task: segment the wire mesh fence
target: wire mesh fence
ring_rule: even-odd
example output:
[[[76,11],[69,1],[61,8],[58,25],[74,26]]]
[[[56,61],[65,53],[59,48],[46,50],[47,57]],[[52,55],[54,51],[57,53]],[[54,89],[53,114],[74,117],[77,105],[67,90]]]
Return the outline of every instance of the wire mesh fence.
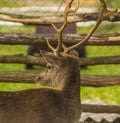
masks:
[[[33,15],[34,16],[54,16],[59,14],[63,14],[63,12],[66,2],[65,0],[51,0],[47,1],[35,0],[11,0],[13,1],[7,0],[1,0],[0,3],[0,13],[11,14],[23,14],[27,16]],[[116,56],[120,55],[120,46],[85,46],[85,51],[86,49],[85,56],[87,57],[112,56]],[[81,74],[102,75],[120,75],[120,65],[112,64],[114,65],[106,65],[88,66],[84,69],[81,69]],[[14,33],[24,33],[33,34],[37,32],[38,34],[37,30],[38,26],[33,26],[35,25],[30,26],[17,23],[10,22],[0,21],[0,32],[9,33],[7,32]],[[118,34],[120,33],[119,22],[112,22],[104,21],[96,32],[95,34],[98,35],[104,35],[108,34],[113,35]],[[91,13],[98,12],[100,8],[100,5],[99,0],[89,0],[83,1],[85,0],[80,0],[80,5],[79,9],[77,13]],[[27,54],[28,48],[28,46],[14,45],[13,46],[9,45],[0,45],[0,54]],[[76,33],[83,35],[87,34],[89,30],[95,23],[94,21],[90,21],[88,22],[82,22],[76,23]],[[25,65],[6,64],[2,63],[4,64],[0,64],[0,71],[22,71],[26,70]],[[107,6],[110,8],[120,8],[120,1],[118,0],[106,0]],[[96,100],[99,96],[95,89],[94,91],[93,89],[93,93],[95,93]],[[47,30],[46,28],[46,32],[49,33],[50,29],[49,27]],[[88,89],[87,92],[91,92],[91,89]],[[83,91],[83,94],[87,93]]]
[[[5,0],[1,0],[0,4],[1,6],[0,10],[2,13],[6,13],[11,14],[11,13],[18,14],[34,15],[47,16],[54,15],[63,14],[62,11],[64,10],[65,2],[66,4],[65,0],[61,0],[57,1],[53,0],[46,1],[48,2],[33,0],[24,1],[16,0],[11,1]],[[0,31],[3,32],[23,33],[36,33],[36,26],[26,26],[22,24],[19,23],[7,22],[0,21]],[[87,46],[89,47],[86,47],[87,53],[86,55],[90,57],[97,56],[109,56],[120,55],[119,50],[119,46],[99,46],[95,47],[91,46]],[[100,65],[102,66],[91,67],[87,67],[91,70],[82,70],[83,73],[92,74],[110,74],[119,75],[120,73],[120,66],[118,65]],[[96,12],[99,10],[100,6],[100,5],[98,0],[88,0],[86,1],[80,0],[80,6],[78,12],[79,13],[85,13]],[[109,34],[114,34],[119,33],[120,29],[119,28],[119,22],[114,23],[112,22],[103,22],[100,27],[97,31],[96,34],[102,35]],[[95,22],[91,21],[89,22],[82,22],[76,23],[77,28],[77,32],[75,33],[82,34],[87,34],[92,25],[94,25]],[[4,51],[7,54],[13,54],[14,52],[13,48],[17,46],[4,46],[4,48],[1,48],[3,51],[1,49],[1,55]],[[112,1],[107,1],[109,0],[106,1],[107,5],[111,8],[115,8],[120,6],[118,6],[119,1],[118,0]],[[18,46],[19,49],[20,50],[14,53],[27,53],[27,46],[26,48],[22,46]],[[45,30],[49,33],[50,29],[49,28]],[[6,47],[6,52],[4,50]],[[96,72],[95,70],[96,68]]]

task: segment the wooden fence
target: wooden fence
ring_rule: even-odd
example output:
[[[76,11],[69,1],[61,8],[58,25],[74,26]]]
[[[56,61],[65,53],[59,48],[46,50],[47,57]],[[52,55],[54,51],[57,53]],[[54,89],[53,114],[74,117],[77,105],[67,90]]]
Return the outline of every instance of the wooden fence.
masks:
[[[50,40],[52,45],[56,45],[56,39],[57,41],[56,35],[48,35],[28,34],[20,34],[4,33],[0,33],[0,44],[3,45],[35,45],[46,48],[47,50],[46,40],[46,36]],[[106,76],[86,75],[81,75],[82,86],[102,87],[111,86],[117,85],[118,87],[120,84],[120,76]],[[23,16],[15,15],[11,14],[7,15],[3,15],[3,14],[4,13],[0,14],[0,20],[10,21],[15,22],[20,22],[24,24],[30,24],[34,25],[45,24],[50,24],[51,22],[56,23],[62,23],[63,19],[62,17],[57,17],[53,19],[53,17],[44,17],[37,18],[30,17],[34,19],[26,19],[29,17],[24,16],[24,20],[23,18],[22,20]],[[10,72],[0,72],[0,82],[10,82],[21,83],[19,82],[28,83],[34,83],[35,77],[39,74],[36,72],[12,72],[8,71]],[[34,56],[27,56],[20,54],[16,54],[18,55],[0,55],[0,63],[12,63],[29,64],[45,66],[45,63],[42,58],[38,58]],[[111,46],[120,45],[120,34],[114,34],[112,35],[94,36],[88,41],[83,44],[84,45],[89,45],[93,46],[94,45],[98,46],[102,45]],[[100,57],[84,58],[80,58],[79,61],[80,65],[92,65],[113,64],[120,64],[120,56],[111,56],[107,57]],[[107,106],[101,105],[87,105],[83,104],[83,110],[84,112],[107,113],[120,113],[120,106],[118,105],[105,105]],[[88,14],[84,14],[73,16],[68,17],[68,22],[72,23],[72,22],[96,20],[98,16],[98,13],[92,13]],[[81,40],[86,36],[82,35],[78,35],[74,34],[76,35],[64,35],[63,38],[64,43],[67,45],[75,44],[77,42]],[[111,21],[120,21],[120,13],[118,12],[115,17],[109,18],[111,17],[105,18],[104,19],[104,20]],[[38,19],[38,23],[34,20]]]

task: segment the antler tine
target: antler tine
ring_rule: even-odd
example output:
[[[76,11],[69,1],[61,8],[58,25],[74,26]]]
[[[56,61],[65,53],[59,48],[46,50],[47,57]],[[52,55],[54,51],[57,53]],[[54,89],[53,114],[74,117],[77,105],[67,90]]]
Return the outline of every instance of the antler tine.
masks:
[[[46,39],[48,47],[53,51],[56,49],[52,47],[48,39]]]
[[[60,55],[60,51],[62,47],[62,33],[67,24],[67,17],[69,13],[73,13],[76,12],[79,6],[79,0],[75,0],[76,4],[75,8],[71,8],[71,6],[74,0],[68,0],[67,5],[65,9],[64,16],[64,21],[61,27],[59,28],[56,27],[55,24],[52,23],[52,26],[57,33],[58,43],[57,48],[56,49],[51,46],[48,40],[47,39],[47,43],[48,45],[55,55],[59,56]]]
[[[67,4],[68,5],[67,8],[66,8],[69,13],[74,13],[78,10],[79,6],[79,0],[75,0],[76,4],[77,5],[73,8],[71,8],[71,6],[74,0],[69,0]]]
[[[94,27],[93,27],[85,38],[86,39],[84,39],[80,42],[72,46],[67,48],[67,47],[64,46],[64,53],[67,53],[74,49],[78,48],[80,45],[89,40],[92,35],[96,30],[99,26],[105,17],[110,16],[115,16],[115,15],[117,11],[118,10],[108,10],[108,9],[104,0],[100,0],[100,2],[102,6],[102,10],[97,20],[97,22]]]
[[[64,30],[65,27],[67,23],[67,17],[69,13],[74,13],[78,10],[79,6],[79,0],[75,0],[76,4],[77,5],[73,8],[71,8],[71,6],[74,0],[68,0],[67,3],[67,5],[65,9],[64,16],[64,22],[61,28],[60,29],[61,31]]]

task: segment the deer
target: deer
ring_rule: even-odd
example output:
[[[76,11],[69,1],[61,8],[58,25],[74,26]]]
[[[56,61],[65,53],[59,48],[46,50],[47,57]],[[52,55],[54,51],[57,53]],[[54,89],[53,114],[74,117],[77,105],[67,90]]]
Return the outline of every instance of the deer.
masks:
[[[62,33],[67,23],[67,17],[69,13],[73,13],[77,11],[79,6],[79,0],[72,0],[67,0],[67,4],[64,13],[64,20],[63,25],[59,28],[56,27],[55,24],[51,24],[57,33],[58,41],[57,47],[55,48],[51,45],[48,39],[47,38],[47,43],[52,52],[44,51],[40,51],[43,58],[47,64],[45,70],[40,73],[36,78],[36,82],[44,85],[53,86],[57,88],[47,88],[31,89],[15,92],[4,92],[0,91],[0,123],[79,123],[80,116],[82,111],[80,93],[80,72],[78,59],[77,55],[74,51],[74,48],[75,49],[85,42],[88,41],[95,31],[99,26],[105,17],[110,15],[114,15],[115,11],[109,10],[108,10],[104,1],[105,0],[100,0],[101,6],[102,4],[102,9],[100,14],[96,23],[91,30],[84,39],[76,44],[69,47],[65,46],[62,41]],[[75,1],[75,5],[73,8],[72,5],[74,1]],[[62,53],[61,49],[63,49]]]

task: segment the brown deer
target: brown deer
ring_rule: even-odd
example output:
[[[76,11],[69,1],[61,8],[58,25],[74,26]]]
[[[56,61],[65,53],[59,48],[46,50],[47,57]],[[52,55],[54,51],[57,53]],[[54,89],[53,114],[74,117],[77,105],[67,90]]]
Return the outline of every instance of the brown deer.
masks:
[[[100,0],[100,1],[102,5],[102,11],[98,19],[96,24],[89,33],[84,40],[81,41],[77,44],[72,46],[68,48],[67,47],[63,45],[62,38],[62,32],[64,29],[67,23],[67,17],[68,13],[76,12],[78,8],[79,4],[79,0],[75,0],[76,4],[75,8],[72,8],[71,5],[72,4],[74,0],[68,0],[64,15],[64,22],[61,28],[57,29],[55,25],[51,24],[56,31],[58,36],[58,45],[56,49],[51,46],[48,40],[47,41],[48,45],[53,52],[53,53],[48,52],[44,51],[41,51],[41,53],[46,62],[48,63],[45,70],[37,77],[37,81],[43,84],[48,85],[52,85],[57,87],[60,89],[38,89],[28,90],[17,92],[0,92],[0,123],[78,123],[80,118],[81,113],[80,94],[80,74],[78,60],[76,55],[69,55],[68,53],[78,47],[84,42],[88,40],[95,31],[102,21],[104,17],[106,17],[108,13],[113,13],[113,10],[112,12],[107,9],[104,0]],[[60,52],[62,47],[63,47],[64,51],[62,53]]]

